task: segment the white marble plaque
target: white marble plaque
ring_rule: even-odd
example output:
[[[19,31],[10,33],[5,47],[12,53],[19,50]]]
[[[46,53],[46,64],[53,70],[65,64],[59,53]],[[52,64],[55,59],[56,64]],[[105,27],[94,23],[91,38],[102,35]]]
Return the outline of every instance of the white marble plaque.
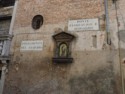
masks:
[[[74,20],[70,20],[68,23],[68,31],[78,31],[89,30],[87,31],[92,30],[99,30],[99,19],[97,18],[93,19],[84,19]]]
[[[43,41],[41,40],[37,40],[33,41],[23,41],[21,42],[21,46],[20,50],[23,51],[38,51],[43,50]]]

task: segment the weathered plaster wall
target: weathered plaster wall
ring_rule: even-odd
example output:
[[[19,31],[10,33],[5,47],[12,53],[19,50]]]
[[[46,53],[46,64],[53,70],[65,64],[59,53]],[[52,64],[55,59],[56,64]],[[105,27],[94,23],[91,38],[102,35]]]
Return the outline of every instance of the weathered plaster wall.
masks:
[[[107,46],[105,39],[105,31],[104,8],[104,1],[102,0],[44,0],[19,0],[18,8],[17,10],[14,28],[13,32],[14,36],[11,49],[11,53],[13,54],[12,62],[9,67],[9,71],[7,75],[6,80],[4,91],[4,94],[19,94],[120,94],[121,86],[120,80],[119,61],[119,54],[117,49],[115,49],[119,46],[114,44],[117,43],[117,39],[113,39],[115,35],[111,36],[114,46]],[[54,54],[54,42],[51,35],[53,35],[61,30],[68,32],[68,22],[70,20],[81,19],[85,18],[99,18],[100,24],[100,31],[79,31],[69,32],[70,33],[76,36],[76,38],[72,44],[72,57],[74,58],[74,62],[70,64],[55,64],[51,61]],[[20,50],[21,42],[25,40],[43,40],[44,46],[42,51],[31,51],[21,52]],[[43,15],[44,19],[44,23],[42,27],[38,30],[32,29],[31,24],[32,18],[38,14]],[[97,41],[93,40],[93,36],[97,36]],[[110,7],[112,4],[110,1]],[[118,27],[115,24],[113,25]]]

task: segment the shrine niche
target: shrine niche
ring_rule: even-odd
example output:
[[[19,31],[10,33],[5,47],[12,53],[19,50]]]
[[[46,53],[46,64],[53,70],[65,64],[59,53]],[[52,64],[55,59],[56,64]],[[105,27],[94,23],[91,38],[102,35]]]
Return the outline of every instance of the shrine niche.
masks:
[[[72,35],[68,33],[64,32],[61,32],[53,36],[53,38],[55,41],[55,48],[54,57],[52,58],[53,62],[58,63],[70,63],[74,60],[73,59],[71,56],[71,43],[72,41],[75,37]]]

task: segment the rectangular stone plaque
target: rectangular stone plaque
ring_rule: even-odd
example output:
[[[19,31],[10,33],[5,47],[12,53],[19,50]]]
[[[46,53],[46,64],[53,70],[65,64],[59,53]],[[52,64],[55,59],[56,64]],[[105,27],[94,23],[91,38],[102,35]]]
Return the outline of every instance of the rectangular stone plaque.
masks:
[[[37,40],[33,41],[23,41],[21,42],[21,46],[20,50],[23,51],[33,51],[31,50],[38,51],[43,50],[43,41],[41,40]]]
[[[80,31],[87,30],[85,31],[89,30],[87,31],[92,30],[99,30],[99,19],[97,18],[93,19],[84,19],[74,20],[70,20],[68,23],[68,31]]]

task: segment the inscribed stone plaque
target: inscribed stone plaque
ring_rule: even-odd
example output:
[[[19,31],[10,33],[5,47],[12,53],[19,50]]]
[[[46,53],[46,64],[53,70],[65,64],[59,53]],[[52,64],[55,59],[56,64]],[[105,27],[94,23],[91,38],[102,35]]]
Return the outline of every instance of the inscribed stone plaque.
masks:
[[[68,23],[68,31],[77,31],[90,30],[99,30],[99,19],[97,18],[93,19],[84,19],[74,20],[70,20]]]
[[[33,41],[23,41],[21,42],[21,46],[20,50],[23,51],[33,51],[31,50],[38,51],[43,50],[43,41],[41,40],[37,40]]]

